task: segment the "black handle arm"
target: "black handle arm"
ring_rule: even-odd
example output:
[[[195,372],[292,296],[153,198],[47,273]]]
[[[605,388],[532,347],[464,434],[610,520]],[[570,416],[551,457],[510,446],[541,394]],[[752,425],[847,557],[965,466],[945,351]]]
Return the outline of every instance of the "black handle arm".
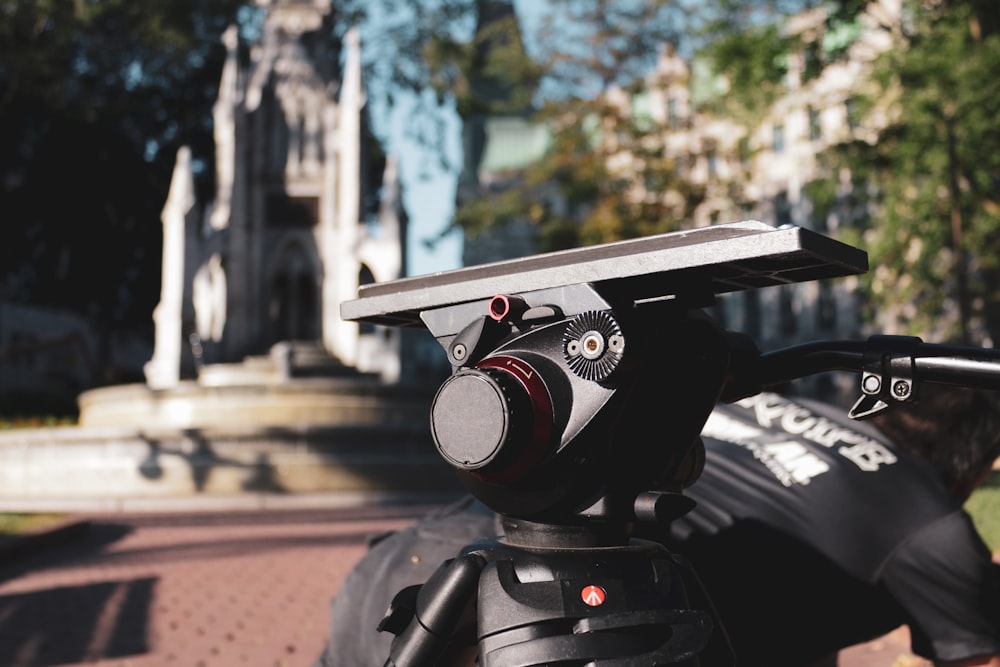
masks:
[[[733,401],[792,380],[828,371],[847,371],[860,373],[862,397],[851,411],[851,416],[861,419],[878,413],[893,401],[911,400],[920,381],[1000,391],[1000,350],[940,344],[926,343],[917,337],[878,335],[864,341],[846,340],[826,340],[792,346],[760,354],[743,340],[734,348],[730,379],[722,395],[722,401]]]

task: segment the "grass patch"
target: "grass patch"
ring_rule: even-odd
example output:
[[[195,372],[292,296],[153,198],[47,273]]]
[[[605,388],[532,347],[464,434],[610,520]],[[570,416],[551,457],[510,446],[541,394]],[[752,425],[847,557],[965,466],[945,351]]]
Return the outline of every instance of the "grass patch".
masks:
[[[77,424],[77,419],[73,417],[49,415],[42,416],[14,416],[0,417],[0,431],[6,430],[23,429],[34,429],[61,426],[72,426]]]
[[[37,392],[9,392],[0,392],[0,403],[3,407],[3,411],[0,415],[0,429],[8,429],[39,428],[75,424],[78,420],[79,412],[76,393],[63,391]]]
[[[1000,550],[1000,472],[993,472],[986,484],[975,491],[965,505],[982,537],[991,550],[995,551]]]
[[[68,515],[57,513],[0,513],[0,536],[24,534],[58,523],[66,519]]]

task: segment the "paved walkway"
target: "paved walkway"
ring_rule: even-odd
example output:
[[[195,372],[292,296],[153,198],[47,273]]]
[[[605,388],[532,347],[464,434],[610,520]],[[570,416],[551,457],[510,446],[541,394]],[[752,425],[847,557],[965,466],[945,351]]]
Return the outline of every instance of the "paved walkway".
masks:
[[[86,530],[63,541],[23,553],[0,553],[0,664],[4,667],[95,666],[136,667],[309,667],[324,645],[330,599],[351,567],[363,553],[368,536],[403,525],[428,510],[426,506],[400,505],[325,509],[235,510],[220,512],[91,514]],[[906,636],[902,630],[878,642],[848,650],[841,661],[841,667],[908,667],[925,664],[905,660]]]

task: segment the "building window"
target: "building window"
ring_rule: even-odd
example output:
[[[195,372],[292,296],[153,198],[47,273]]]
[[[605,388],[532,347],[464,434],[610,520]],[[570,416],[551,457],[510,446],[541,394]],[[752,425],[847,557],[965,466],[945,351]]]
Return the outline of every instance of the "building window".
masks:
[[[866,189],[864,179],[852,178],[851,188],[844,198],[845,218],[849,223],[854,225],[863,226],[867,223],[868,213]]]
[[[804,77],[806,81],[812,80],[817,78],[822,74],[823,66],[823,52],[821,43],[815,40],[805,45],[805,66]]]
[[[318,303],[319,297],[315,279],[311,274],[297,271],[294,265],[289,271],[276,274],[270,285],[270,297],[268,303],[268,324],[272,342],[296,340],[319,340],[320,328],[318,313]]]
[[[743,136],[739,139],[737,148],[741,167],[744,171],[749,171],[751,164],[751,156],[752,152],[749,138],[747,136]]]
[[[676,129],[680,127],[680,123],[679,102],[677,98],[672,97],[667,100],[667,115],[668,127],[672,129]]]
[[[272,192],[267,195],[265,203],[266,226],[278,228],[286,227],[299,228],[307,228],[316,226],[319,221],[319,197],[292,197],[282,192]]]
[[[807,111],[808,115],[809,133],[809,137],[811,141],[816,141],[820,139],[822,135],[822,131],[819,112],[812,107],[809,107]]]
[[[711,180],[718,176],[718,158],[714,151],[710,151],[706,155],[708,176]]]
[[[817,300],[817,328],[821,331],[831,331],[835,329],[837,324],[836,307],[836,302],[833,288],[831,284],[827,282],[821,282],[817,285],[819,290]]]
[[[793,336],[797,333],[798,327],[797,317],[795,312],[794,295],[793,286],[786,286],[781,289],[780,296],[780,313],[779,313],[781,333],[786,336]]]
[[[774,201],[774,210],[775,224],[779,226],[792,224],[792,213],[787,192],[783,191],[777,194]]]
[[[725,296],[721,296],[710,309],[713,318],[720,327],[724,329],[728,328],[727,305],[730,301]]]
[[[759,337],[761,332],[761,318],[759,293],[755,290],[748,290],[743,292],[743,304],[744,308],[743,327],[743,333],[753,338]]]
[[[774,153],[780,153],[784,151],[785,145],[785,136],[784,138],[785,129],[783,124],[778,124],[773,127],[772,145]]]
[[[853,98],[850,98],[845,101],[845,116],[847,125],[851,130],[855,130],[860,126],[859,117],[860,112],[859,111],[857,100]]]

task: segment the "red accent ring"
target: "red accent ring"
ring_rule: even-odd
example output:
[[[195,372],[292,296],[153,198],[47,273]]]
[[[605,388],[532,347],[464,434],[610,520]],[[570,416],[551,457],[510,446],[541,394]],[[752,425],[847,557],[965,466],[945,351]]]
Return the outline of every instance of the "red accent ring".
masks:
[[[488,314],[490,318],[498,322],[502,322],[506,316],[510,313],[511,308],[509,299],[504,294],[497,294],[490,300],[488,308]]]
[[[506,483],[525,477],[535,465],[543,459],[549,448],[553,430],[553,405],[547,388],[536,369],[524,360],[516,357],[502,355],[485,359],[475,366],[479,368],[493,368],[507,373],[515,378],[528,394],[532,408],[532,432],[530,442],[517,459],[502,470],[474,474],[491,483]]]

